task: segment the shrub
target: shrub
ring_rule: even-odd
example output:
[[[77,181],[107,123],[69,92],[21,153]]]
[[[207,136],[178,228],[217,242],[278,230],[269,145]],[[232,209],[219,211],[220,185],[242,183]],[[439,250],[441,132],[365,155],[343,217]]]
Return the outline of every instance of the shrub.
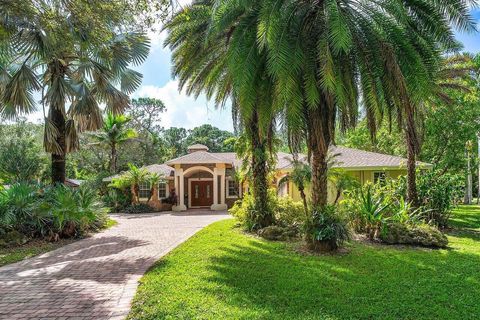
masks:
[[[111,189],[101,198],[105,206],[110,208],[111,212],[121,212],[131,205],[132,201],[131,191],[125,192],[118,189]]]
[[[310,217],[306,221],[304,228],[307,243],[313,251],[330,251],[335,250],[345,242],[351,238],[351,233],[346,221],[337,210],[337,207],[332,205],[328,205],[321,209],[315,209]]]
[[[230,214],[237,218],[241,224],[246,230],[251,231],[258,230],[260,227],[257,222],[262,213],[256,210],[255,199],[252,194],[248,193],[243,196],[242,199],[237,200],[233,206],[229,210]],[[268,192],[268,197],[267,201],[268,205],[272,209],[276,207],[277,198],[275,190],[271,189]]]
[[[91,230],[101,227],[106,222],[106,215],[105,211],[98,201],[96,193],[90,189],[81,187],[76,189],[63,186],[47,187],[19,183],[6,190],[0,191],[0,228],[8,232],[15,230],[29,237],[45,237],[53,240],[63,237],[71,237],[80,236]]]
[[[386,231],[380,235],[382,241],[389,244],[403,244],[416,245],[428,247],[436,247],[445,248],[448,244],[448,240],[446,236],[435,227],[424,224],[412,226],[407,224],[396,223],[392,223],[387,225]]]
[[[290,226],[302,226],[306,220],[306,216],[304,207],[301,201],[294,201],[289,197],[281,197],[276,199],[273,210],[274,210],[275,218],[277,224],[285,227]]]
[[[148,213],[155,212],[156,210],[147,204],[141,203],[137,204],[133,204],[127,207],[123,210],[125,214],[126,213],[131,214]]]

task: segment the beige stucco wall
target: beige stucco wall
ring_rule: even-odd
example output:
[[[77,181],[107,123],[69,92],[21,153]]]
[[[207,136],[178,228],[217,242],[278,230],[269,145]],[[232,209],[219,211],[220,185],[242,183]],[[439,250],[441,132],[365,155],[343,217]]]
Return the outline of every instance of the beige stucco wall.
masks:
[[[346,172],[359,181],[362,185],[368,182],[373,182],[374,172],[385,171],[388,178],[396,179],[401,175],[406,175],[406,170],[399,169],[395,170],[350,170]],[[299,192],[297,188],[294,184],[290,182],[288,187],[289,191],[288,194],[293,200],[297,201],[301,201],[301,197]],[[336,191],[333,185],[329,182],[328,189],[328,201],[333,202],[336,196]],[[305,191],[308,197],[310,193],[310,189],[308,186]],[[286,170],[279,175],[288,173]]]

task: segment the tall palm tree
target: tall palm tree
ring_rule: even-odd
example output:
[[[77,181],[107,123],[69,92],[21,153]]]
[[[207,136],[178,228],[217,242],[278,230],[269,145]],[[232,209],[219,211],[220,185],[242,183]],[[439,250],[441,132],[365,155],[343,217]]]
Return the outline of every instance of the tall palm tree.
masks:
[[[223,10],[222,5],[214,0],[197,0],[179,12],[165,28],[170,32],[166,42],[173,52],[174,73],[179,79],[181,88],[186,87],[187,93],[197,96],[203,92],[221,108],[228,100],[232,101],[234,113],[249,141],[248,155],[252,170],[252,188],[256,201],[257,227],[263,227],[273,223],[273,214],[269,208],[267,199],[268,179],[268,151],[272,149],[275,111],[273,109],[273,80],[267,72],[267,53],[256,46],[256,22],[259,13],[255,7],[246,7],[226,15],[222,15]]]
[[[99,143],[108,146],[110,149],[110,169],[111,173],[117,173],[117,162],[118,158],[117,151],[117,147],[122,144],[138,136],[135,130],[125,127],[131,119],[123,115],[115,115],[112,113],[107,113],[107,114],[100,132],[93,134],[94,139]]]
[[[78,132],[93,131],[101,127],[102,121],[100,103],[104,103],[108,112],[115,114],[122,113],[129,103],[128,94],[133,92],[141,83],[141,74],[127,67],[131,64],[138,65],[145,60],[149,52],[148,40],[143,33],[123,32],[116,26],[114,16],[102,16],[100,12],[93,20],[81,19],[78,14],[69,12],[78,2],[62,1],[39,1],[31,6],[28,18],[2,12],[1,23],[8,32],[1,40],[0,79],[0,115],[8,119],[12,119],[19,115],[33,112],[36,108],[34,93],[40,93],[45,121],[44,144],[45,150],[51,154],[52,172],[52,183],[61,183],[65,182],[65,155],[79,148]],[[97,6],[82,2],[82,8],[96,10],[106,5]]]
[[[418,151],[418,137],[415,124],[415,118],[419,104],[433,89],[432,80],[437,69],[440,56],[439,48],[458,49],[451,25],[463,30],[474,30],[468,6],[475,1],[454,0],[450,1],[372,1],[338,0],[313,1],[273,0],[255,1],[245,0],[232,2],[232,6],[260,6],[261,15],[257,35],[258,46],[268,48],[268,69],[276,80],[279,103],[285,107],[285,119],[293,142],[306,140],[312,167],[312,201],[314,206],[325,206],[327,202],[327,151],[334,140],[337,119],[342,129],[354,125],[358,116],[357,109],[358,100],[364,105],[369,127],[374,138],[378,119],[396,116],[405,133],[408,150],[408,160],[409,200],[415,199],[415,169],[415,156]]]

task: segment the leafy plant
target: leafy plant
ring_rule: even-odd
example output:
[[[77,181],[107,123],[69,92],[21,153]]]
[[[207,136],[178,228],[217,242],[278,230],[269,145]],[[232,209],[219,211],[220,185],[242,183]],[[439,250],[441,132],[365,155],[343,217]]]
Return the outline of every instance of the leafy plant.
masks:
[[[364,221],[365,230],[370,239],[374,239],[378,238],[379,232],[384,228],[384,224],[387,219],[386,213],[390,206],[390,204],[385,202],[383,197],[375,198],[372,190],[371,185],[367,185],[366,192],[362,189],[360,193],[360,205],[359,210],[360,218]]]
[[[312,249],[316,251],[330,251],[335,250],[351,238],[351,232],[346,221],[342,218],[337,210],[337,207],[333,205],[328,205],[320,209],[315,209],[312,213],[310,218],[306,222],[304,227],[307,243],[310,247]]]

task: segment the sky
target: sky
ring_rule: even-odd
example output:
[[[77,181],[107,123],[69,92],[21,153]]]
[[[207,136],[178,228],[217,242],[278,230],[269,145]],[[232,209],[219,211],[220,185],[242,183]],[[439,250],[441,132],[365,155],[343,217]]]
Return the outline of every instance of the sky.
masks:
[[[168,49],[163,47],[163,42],[166,36],[166,33],[150,33],[151,43],[151,50],[148,58],[141,66],[137,68],[143,75],[143,81],[141,86],[132,96],[133,98],[144,97],[158,98],[162,100],[166,106],[166,112],[162,115],[161,124],[164,128],[175,127],[183,127],[189,129],[205,124],[210,124],[224,130],[233,131],[231,111],[229,106],[222,110],[215,109],[213,102],[208,102],[204,95],[197,98],[187,96],[184,92],[179,92],[177,80],[171,76],[171,53]],[[473,34],[457,33],[457,37],[464,45],[464,50],[469,52],[476,53],[480,52],[480,33]],[[480,9],[473,9],[473,15],[476,20],[480,31]],[[41,118],[40,112],[27,117],[34,122]],[[184,0],[180,2],[186,2],[189,0]]]

